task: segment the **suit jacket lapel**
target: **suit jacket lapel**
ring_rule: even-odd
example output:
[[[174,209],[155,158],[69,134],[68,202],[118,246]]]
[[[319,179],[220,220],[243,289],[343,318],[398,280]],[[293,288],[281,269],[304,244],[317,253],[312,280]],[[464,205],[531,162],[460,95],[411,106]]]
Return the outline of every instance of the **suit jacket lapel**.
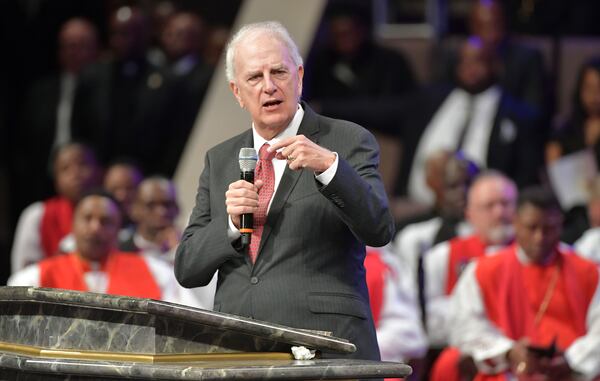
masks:
[[[304,170],[293,171],[288,167],[286,167],[272,202],[263,231],[260,245],[258,253],[257,262],[259,261],[261,251],[269,237],[272,229],[280,214],[285,203],[286,202]],[[304,135],[311,140],[318,144],[319,125],[317,115],[306,103],[302,102],[302,106],[305,112],[301,123],[298,130],[298,135]]]

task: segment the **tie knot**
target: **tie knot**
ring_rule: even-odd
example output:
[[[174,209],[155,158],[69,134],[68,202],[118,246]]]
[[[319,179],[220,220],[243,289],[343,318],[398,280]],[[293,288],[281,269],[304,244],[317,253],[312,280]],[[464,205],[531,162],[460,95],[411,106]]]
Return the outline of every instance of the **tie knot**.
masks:
[[[270,161],[274,158],[276,153],[275,151],[271,152],[266,151],[271,146],[267,143],[264,143],[261,147],[259,151],[259,156],[260,160],[263,160]]]

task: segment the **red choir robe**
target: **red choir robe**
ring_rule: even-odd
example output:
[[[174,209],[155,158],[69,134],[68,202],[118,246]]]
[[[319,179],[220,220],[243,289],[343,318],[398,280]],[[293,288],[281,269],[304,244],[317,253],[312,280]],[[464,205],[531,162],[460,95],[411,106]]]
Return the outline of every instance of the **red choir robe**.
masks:
[[[101,264],[101,270],[107,274],[108,278],[107,294],[156,299],[161,300],[161,290],[143,257],[134,253],[112,251]],[[40,287],[57,288],[80,291],[89,291],[83,275],[90,269],[89,263],[75,253],[71,253],[46,259],[38,263],[40,271]]]
[[[596,265],[573,254],[557,250],[548,265],[522,264],[517,258],[514,244],[497,256],[481,261],[476,269],[476,278],[480,287],[487,316],[507,337],[516,341],[524,337],[528,337],[532,345],[549,346],[555,339],[559,351],[565,351],[577,338],[586,334],[586,321],[587,311],[598,285],[598,273]],[[505,374],[495,375],[479,374],[475,380],[508,380]],[[545,310],[539,311],[547,292],[552,292],[550,302]],[[541,317],[536,325],[535,318],[539,312]],[[555,286],[551,288],[553,281]]]
[[[487,245],[476,235],[472,235],[467,237],[457,237],[450,240],[449,243],[450,248],[448,262],[448,269],[446,283],[446,295],[450,295],[457,283],[461,273],[472,260],[481,257],[485,256]],[[459,381],[459,375],[456,369],[456,365],[460,358],[460,352],[457,348],[449,347],[442,351],[440,355],[436,360],[432,369],[430,379],[432,381]]]
[[[507,337],[515,341],[527,336],[533,345],[548,346],[556,339],[556,344],[560,351],[565,351],[577,337],[585,335],[587,310],[598,286],[598,273],[596,265],[573,254],[557,250],[550,262],[544,266],[531,263],[523,264],[518,260],[516,252],[518,246],[512,245],[493,256],[480,259],[475,272],[488,319]],[[461,353],[455,348],[451,348],[441,355],[434,369],[437,378],[452,381],[460,379],[457,366]],[[550,301],[537,325],[534,321],[552,281],[555,284]],[[506,374],[490,375],[480,373],[476,376],[475,381],[509,380]]]
[[[51,257],[58,253],[59,245],[60,241],[72,231],[72,222],[74,206],[72,202],[63,197],[57,196],[44,201],[43,206],[44,207],[40,227],[41,244],[45,258]]]
[[[370,305],[375,327],[378,327],[385,296],[384,294],[385,290],[386,278],[391,270],[387,264],[382,260],[380,254],[374,250],[367,250],[364,264],[366,272],[366,281],[369,295]],[[398,381],[401,379],[395,378],[386,378],[385,381]]]
[[[473,259],[484,256],[487,246],[477,235],[472,235],[467,237],[457,237],[450,240],[449,243],[450,248],[448,262],[448,270],[446,282],[446,294],[450,295],[456,284],[462,272],[470,262]]]

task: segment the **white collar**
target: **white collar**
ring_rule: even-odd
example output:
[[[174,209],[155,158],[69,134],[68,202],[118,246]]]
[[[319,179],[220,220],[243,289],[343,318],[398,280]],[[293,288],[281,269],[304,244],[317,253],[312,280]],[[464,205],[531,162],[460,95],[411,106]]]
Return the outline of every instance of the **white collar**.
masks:
[[[136,232],[133,237],[133,241],[136,247],[141,250],[143,251],[152,250],[156,250],[162,252],[162,248],[160,246],[153,242],[145,238],[140,234]]]
[[[521,264],[527,265],[531,264],[535,265],[536,263],[531,260],[526,254],[524,250],[518,245],[516,247],[516,254],[517,258]],[[542,266],[544,266],[552,262],[558,251],[559,250],[555,249],[552,254],[541,263],[537,263],[537,265]]]
[[[257,153],[264,143],[272,144],[283,139],[297,135],[300,125],[304,115],[304,111],[300,104],[292,120],[288,126],[284,130],[269,141],[265,140],[257,131],[253,123],[252,127],[254,146]]]

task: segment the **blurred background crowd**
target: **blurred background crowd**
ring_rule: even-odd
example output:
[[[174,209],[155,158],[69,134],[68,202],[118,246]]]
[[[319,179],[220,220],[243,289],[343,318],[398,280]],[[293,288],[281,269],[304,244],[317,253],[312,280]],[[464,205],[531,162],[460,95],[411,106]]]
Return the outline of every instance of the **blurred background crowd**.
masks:
[[[371,249],[366,264],[397,280],[404,303],[398,318],[418,321],[409,330],[423,334],[406,338],[401,359],[417,361],[418,377],[426,377],[438,352],[448,344],[441,320],[447,306],[430,302],[450,293],[456,280],[436,277],[436,258],[448,256],[449,246],[435,246],[458,237],[479,237],[481,253],[513,241],[518,191],[536,185],[551,189],[560,203],[562,218],[558,239],[600,264],[600,181],[597,170],[600,154],[600,2],[587,1],[374,0],[370,1],[330,0],[307,58],[303,98],[320,114],[353,121],[371,130],[381,145],[381,171],[397,226],[396,240],[384,250]],[[117,237],[120,251],[141,251],[171,266],[180,228],[174,223],[179,211],[172,178],[242,1],[205,2],[188,0],[19,0],[0,2],[0,39],[5,52],[0,63],[0,220],[1,284],[12,274],[57,252],[72,252],[78,239],[72,216],[74,206],[88,191],[102,187],[119,202],[123,216]],[[386,337],[392,337],[392,351],[406,326],[381,324],[380,346],[385,354]],[[386,297],[373,290],[374,315],[385,314]],[[371,277],[382,293],[389,279]],[[203,300],[192,304],[210,308],[210,301]],[[51,209],[57,214],[53,221],[46,216]],[[484,209],[496,202],[501,207]]]

